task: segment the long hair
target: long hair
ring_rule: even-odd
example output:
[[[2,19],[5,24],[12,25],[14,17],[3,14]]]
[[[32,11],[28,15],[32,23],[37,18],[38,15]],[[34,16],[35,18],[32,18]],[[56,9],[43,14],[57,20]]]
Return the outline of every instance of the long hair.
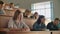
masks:
[[[2,1],[0,1],[0,4],[4,4],[4,2]]]
[[[17,18],[21,12],[20,10],[16,10],[15,14],[14,12],[13,20],[17,20]]]
[[[37,21],[35,22],[38,24],[40,24],[41,23],[41,19],[46,17],[42,15],[39,15],[39,17]]]

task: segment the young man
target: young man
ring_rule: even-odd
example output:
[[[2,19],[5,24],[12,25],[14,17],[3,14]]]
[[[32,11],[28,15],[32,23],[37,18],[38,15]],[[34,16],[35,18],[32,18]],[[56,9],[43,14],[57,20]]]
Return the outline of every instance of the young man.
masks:
[[[0,1],[0,15],[5,15],[6,14],[4,10],[3,11],[3,6],[4,2],[2,1]]]
[[[59,23],[59,18],[55,18],[55,20],[49,23],[48,22],[47,29],[52,30],[59,30],[58,26],[57,26]]]

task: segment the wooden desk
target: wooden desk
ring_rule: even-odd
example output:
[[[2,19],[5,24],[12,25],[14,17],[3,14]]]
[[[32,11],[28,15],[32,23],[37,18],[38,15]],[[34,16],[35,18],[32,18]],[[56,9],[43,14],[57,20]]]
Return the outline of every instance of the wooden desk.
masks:
[[[6,15],[0,15],[0,19],[2,17],[12,17],[14,16]]]
[[[27,31],[29,32],[25,31],[21,31],[23,32],[19,31],[9,31],[9,29],[7,28],[0,28],[0,34],[2,33],[5,34],[50,34],[50,31]]]
[[[5,10],[6,14],[12,16],[14,16],[14,14],[17,9],[10,10],[6,9]],[[19,9],[21,12],[25,12],[26,9],[19,8]]]
[[[8,34],[6,33],[10,30],[7,28],[0,28],[0,34]]]
[[[10,30],[7,28],[0,28],[0,31],[3,31],[8,32]]]
[[[15,10],[5,10],[6,14],[10,16],[13,16],[15,12]]]
[[[3,33],[4,34],[60,34],[60,31],[27,31],[29,32],[21,31],[23,32],[19,31],[9,31],[9,29],[7,28],[0,28],[0,34]],[[51,33],[51,32],[52,32],[53,33]]]
[[[16,31],[18,32],[15,31],[13,32],[7,32],[7,34],[50,34],[50,32],[48,31],[34,31],[26,32],[22,32]]]
[[[8,27],[7,26],[9,19],[13,16],[5,15],[0,15],[0,28]]]
[[[37,21],[37,19],[25,18],[23,20],[30,28],[31,30],[33,28],[33,24]]]
[[[0,34],[2,33],[5,34],[50,34],[50,31],[27,31],[29,32],[25,31],[21,31],[23,32],[19,31],[9,31],[9,29],[7,28],[0,28]]]
[[[52,34],[60,34],[60,31],[52,31]]]

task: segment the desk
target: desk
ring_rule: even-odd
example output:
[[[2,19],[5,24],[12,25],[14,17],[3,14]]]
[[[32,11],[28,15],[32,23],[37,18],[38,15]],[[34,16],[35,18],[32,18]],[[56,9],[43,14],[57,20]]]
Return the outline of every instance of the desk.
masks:
[[[7,28],[0,28],[0,34],[8,34],[6,33],[10,30]]]
[[[26,32],[22,32],[16,31],[18,32],[15,31],[13,32],[7,32],[7,34],[50,34],[50,32],[48,31],[32,31]]]
[[[0,27],[0,34],[2,33],[5,34],[51,34],[51,33],[52,32],[52,34],[56,34],[60,34],[60,31],[29,31],[28,32],[22,31],[23,32],[19,31],[10,31],[7,29],[2,28],[2,30]]]
[[[13,16],[15,12],[15,10],[5,10],[6,14],[10,16]]]
[[[11,17],[12,19],[12,16],[6,15],[0,15],[0,28],[8,27],[7,26],[8,22]]]
[[[27,31],[29,32],[25,31],[21,31],[23,32],[19,31],[9,31],[9,29],[7,28],[0,28],[0,33],[7,34],[50,34],[50,31]]]
[[[60,34],[60,31],[52,31],[52,34]]]

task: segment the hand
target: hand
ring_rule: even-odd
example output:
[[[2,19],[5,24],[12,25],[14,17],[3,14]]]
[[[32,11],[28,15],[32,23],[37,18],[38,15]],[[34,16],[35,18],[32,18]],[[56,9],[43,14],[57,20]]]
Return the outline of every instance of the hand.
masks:
[[[31,30],[27,28],[23,28],[25,29],[22,29],[22,31],[29,31]]]
[[[10,29],[10,31],[21,31],[21,29]]]

